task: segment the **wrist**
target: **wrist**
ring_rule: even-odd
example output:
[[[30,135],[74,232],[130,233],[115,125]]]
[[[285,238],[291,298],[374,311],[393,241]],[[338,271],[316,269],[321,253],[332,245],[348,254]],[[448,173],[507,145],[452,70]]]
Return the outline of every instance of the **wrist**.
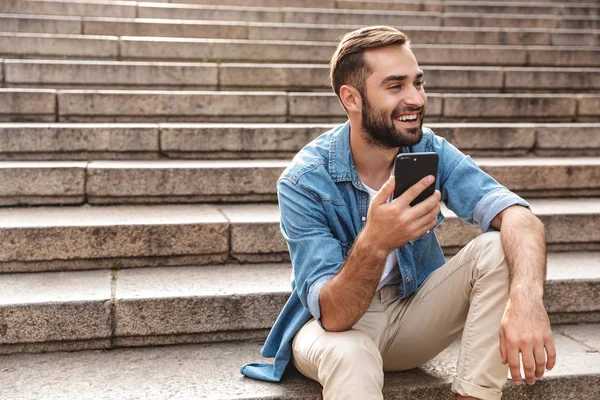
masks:
[[[512,303],[543,303],[543,298],[544,292],[543,288],[530,288],[532,287],[525,288],[515,287],[509,289],[509,297]]]
[[[389,253],[392,249],[387,249],[383,243],[377,237],[373,235],[371,229],[370,231],[366,225],[362,232],[358,235],[357,240],[360,246],[370,253],[379,258],[386,258]]]

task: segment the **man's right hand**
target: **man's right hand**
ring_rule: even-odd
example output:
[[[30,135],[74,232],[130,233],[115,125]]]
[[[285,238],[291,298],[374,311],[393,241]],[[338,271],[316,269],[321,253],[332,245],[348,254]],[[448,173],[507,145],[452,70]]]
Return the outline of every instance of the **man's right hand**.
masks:
[[[389,203],[387,201],[394,191],[395,185],[395,177],[391,176],[371,201],[367,216],[367,222],[364,229],[364,235],[369,237],[369,243],[388,253],[396,248],[402,247],[411,240],[415,239],[433,228],[437,221],[437,216],[440,211],[440,203],[441,195],[438,190],[428,198],[413,207],[409,205],[418,195],[434,182],[435,178],[431,174],[412,186],[400,196]]]

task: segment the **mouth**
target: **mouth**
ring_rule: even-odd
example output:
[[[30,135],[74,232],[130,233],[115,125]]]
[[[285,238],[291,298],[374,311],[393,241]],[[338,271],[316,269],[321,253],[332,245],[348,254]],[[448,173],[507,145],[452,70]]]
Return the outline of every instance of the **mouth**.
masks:
[[[408,113],[406,114],[402,114],[395,117],[394,120],[401,124],[405,126],[409,126],[416,125],[419,123],[420,119],[419,113]]]

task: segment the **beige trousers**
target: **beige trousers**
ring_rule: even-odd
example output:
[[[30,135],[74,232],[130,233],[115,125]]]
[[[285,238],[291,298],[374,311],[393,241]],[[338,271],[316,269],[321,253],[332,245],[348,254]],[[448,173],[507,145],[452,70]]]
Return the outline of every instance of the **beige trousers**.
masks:
[[[417,367],[432,359],[457,339],[463,331],[457,366],[457,375],[451,387],[452,392],[485,400],[501,399],[501,390],[508,377],[508,365],[502,364],[499,348],[499,328],[508,298],[508,269],[498,232],[489,232],[479,236],[462,249],[458,254],[428,277],[416,293],[407,298],[399,300],[396,286],[388,286],[377,291],[368,310],[352,329],[344,332],[331,332],[323,330],[315,319],[311,319],[299,330],[293,341],[293,363],[302,374],[322,384],[324,400],[343,399],[383,399],[384,371],[401,371]]]

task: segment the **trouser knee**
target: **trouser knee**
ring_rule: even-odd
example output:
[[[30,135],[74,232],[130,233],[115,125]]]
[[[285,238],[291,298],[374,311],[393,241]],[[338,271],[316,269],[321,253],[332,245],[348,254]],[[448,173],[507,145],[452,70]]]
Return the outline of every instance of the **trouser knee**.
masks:
[[[372,339],[364,333],[356,330],[346,331],[335,340],[331,340],[323,351],[320,359],[319,372],[319,379],[325,387],[329,381],[333,380],[339,383],[353,381],[358,382],[375,387],[383,388],[383,360],[378,348]]]

